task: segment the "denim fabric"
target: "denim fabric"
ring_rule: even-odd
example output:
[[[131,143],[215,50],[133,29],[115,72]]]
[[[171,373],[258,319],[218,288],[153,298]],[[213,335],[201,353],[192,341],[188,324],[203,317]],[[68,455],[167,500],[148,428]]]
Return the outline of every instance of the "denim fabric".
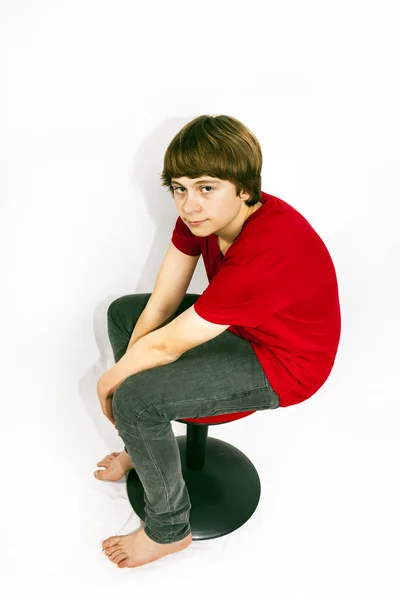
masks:
[[[145,510],[146,516],[144,529],[148,537],[159,543],[170,543],[185,538],[191,532],[189,520],[191,505],[187,488],[182,475],[179,447],[171,426],[172,420],[238,412],[242,411],[274,409],[279,407],[279,399],[270,384],[249,341],[245,340],[226,330],[217,337],[186,352],[176,361],[129,376],[114,392],[112,406],[116,426],[144,489]],[[130,294],[118,298],[111,303],[107,313],[108,333],[116,363],[125,353],[136,323],[152,294]],[[199,298],[199,294],[186,294],[174,317],[187,310]]]

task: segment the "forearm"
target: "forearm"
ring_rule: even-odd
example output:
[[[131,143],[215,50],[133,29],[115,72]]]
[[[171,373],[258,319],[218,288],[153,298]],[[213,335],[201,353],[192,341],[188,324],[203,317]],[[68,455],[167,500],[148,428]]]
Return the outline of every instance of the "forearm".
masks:
[[[178,357],[173,357],[169,355],[162,349],[157,347],[152,344],[153,339],[150,333],[137,341],[134,345],[130,347],[118,362],[107,372],[101,377],[101,384],[107,395],[112,395],[119,386],[127,377],[149,369],[167,364],[176,361]]]
[[[128,344],[128,349],[138,342],[137,341],[152,332],[163,327],[173,320],[175,311],[174,312],[162,311],[153,311],[146,307],[142,312],[137,321]]]

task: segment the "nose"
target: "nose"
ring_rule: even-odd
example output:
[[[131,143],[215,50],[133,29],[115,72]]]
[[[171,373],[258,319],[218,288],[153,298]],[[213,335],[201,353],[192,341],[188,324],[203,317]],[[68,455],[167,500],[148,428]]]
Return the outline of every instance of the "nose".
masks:
[[[183,213],[185,218],[190,221],[199,221],[204,219],[199,215],[199,211],[203,209],[197,207],[194,202],[190,202],[186,199],[185,205],[185,209],[184,211],[182,210]],[[193,209],[192,207],[193,204]]]

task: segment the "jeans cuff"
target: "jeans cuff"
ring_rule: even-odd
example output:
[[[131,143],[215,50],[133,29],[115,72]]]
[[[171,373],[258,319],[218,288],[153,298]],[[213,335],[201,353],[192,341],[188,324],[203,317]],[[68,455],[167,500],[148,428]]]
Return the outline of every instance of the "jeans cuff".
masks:
[[[167,544],[177,542],[187,537],[191,531],[190,526],[189,528],[185,533],[180,535],[178,538],[174,539],[163,540],[153,536],[153,534],[150,534],[146,526],[145,525],[144,530],[145,532],[148,537],[157,543],[162,544]]]

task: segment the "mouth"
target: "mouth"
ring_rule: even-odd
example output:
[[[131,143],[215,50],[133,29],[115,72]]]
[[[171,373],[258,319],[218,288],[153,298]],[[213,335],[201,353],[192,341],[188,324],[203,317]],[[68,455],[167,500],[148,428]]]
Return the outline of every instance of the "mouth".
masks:
[[[200,224],[205,222],[207,220],[202,220],[204,221],[194,221],[192,222],[188,221],[189,224],[192,225]]]

